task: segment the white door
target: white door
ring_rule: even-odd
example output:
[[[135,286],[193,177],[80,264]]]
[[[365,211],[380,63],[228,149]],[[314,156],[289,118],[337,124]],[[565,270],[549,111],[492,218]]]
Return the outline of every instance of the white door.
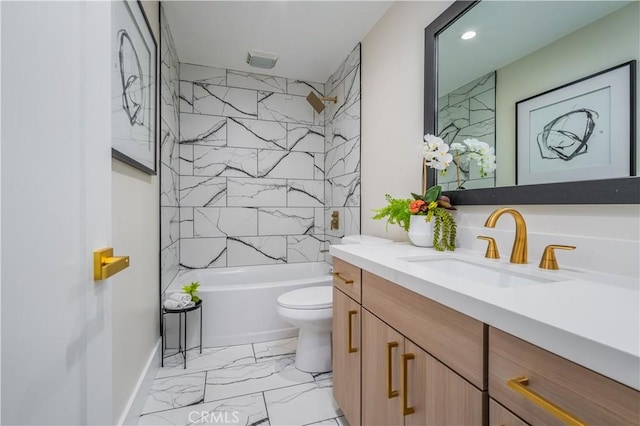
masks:
[[[2,242],[1,334],[2,424],[112,424],[111,288],[109,280],[94,282],[92,275],[92,251],[111,245],[111,215],[110,44],[110,2],[1,2],[2,106],[1,170]]]

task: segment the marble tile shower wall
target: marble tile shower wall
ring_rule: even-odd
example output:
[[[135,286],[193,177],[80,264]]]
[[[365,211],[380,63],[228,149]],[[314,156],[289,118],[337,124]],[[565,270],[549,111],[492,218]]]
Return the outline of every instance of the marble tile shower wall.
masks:
[[[160,199],[161,231],[161,286],[163,293],[179,270],[179,179],[179,153],[178,136],[180,132],[179,111],[179,62],[171,32],[161,4],[160,13],[161,36],[160,41],[161,119],[160,138],[161,142],[160,153],[160,180],[161,194]]]
[[[462,143],[464,139],[473,138],[486,142],[495,149],[495,72],[491,72],[443,96],[438,99],[438,134],[446,142],[450,144],[454,142]],[[461,186],[467,189],[495,187],[495,177],[493,173],[481,178],[477,164],[463,155],[460,162],[460,172]],[[446,190],[457,190],[456,164],[451,164],[445,176],[438,176],[438,183]]]
[[[316,114],[305,98],[311,89],[324,96],[324,84],[188,64],[180,64],[180,264],[182,268],[205,268],[323,260],[325,200],[324,114]]]
[[[325,116],[325,177],[325,208],[326,238],[332,244],[339,243],[341,236],[360,233],[360,202],[361,126],[360,122],[361,112],[360,68],[361,60],[361,47],[359,43],[325,83],[327,95],[339,97],[337,103],[326,103]],[[339,213],[339,230],[331,230],[331,214],[336,211]],[[327,261],[331,258],[327,255]]]

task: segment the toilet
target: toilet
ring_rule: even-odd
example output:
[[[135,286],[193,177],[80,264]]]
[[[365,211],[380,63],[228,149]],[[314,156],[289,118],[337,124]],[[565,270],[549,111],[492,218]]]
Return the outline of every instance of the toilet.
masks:
[[[299,328],[299,332],[295,363],[295,367],[302,371],[314,373],[331,371],[332,367],[331,348],[332,314],[332,286],[317,286],[294,290],[280,295],[277,300],[277,311],[282,318]]]
[[[331,371],[332,367],[332,358],[331,347],[333,286],[317,286],[294,290],[280,295],[277,300],[277,311],[282,318],[299,328],[299,332],[295,363],[295,367],[302,371],[315,373]],[[364,235],[350,235],[342,238],[342,244],[388,244],[394,241],[385,239]]]

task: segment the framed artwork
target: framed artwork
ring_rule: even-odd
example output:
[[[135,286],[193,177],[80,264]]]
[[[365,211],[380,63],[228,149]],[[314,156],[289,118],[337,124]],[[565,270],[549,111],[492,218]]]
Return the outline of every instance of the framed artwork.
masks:
[[[116,1],[111,5],[112,21],[112,69],[111,73],[112,137],[112,156],[151,175],[156,175],[157,129],[157,58],[156,41],[152,33],[145,13],[140,2]]]
[[[520,185],[577,181],[635,176],[635,61],[630,61],[516,103],[516,184]]]

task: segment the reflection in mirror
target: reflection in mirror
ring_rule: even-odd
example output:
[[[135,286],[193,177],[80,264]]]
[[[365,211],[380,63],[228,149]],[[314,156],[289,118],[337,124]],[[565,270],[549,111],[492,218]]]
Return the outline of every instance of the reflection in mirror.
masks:
[[[450,144],[459,143],[465,148],[464,140],[476,139],[495,149],[497,170],[487,173],[469,153],[453,150],[454,159],[445,176],[438,176],[438,183],[446,190],[513,186],[516,182],[516,103],[523,100],[631,60],[637,60],[640,55],[640,32],[639,28],[640,3],[636,1],[559,1],[553,2],[519,1],[504,2],[484,1],[476,4],[443,31],[437,34],[437,114],[435,122],[437,134]],[[469,31],[475,31],[476,37],[465,39],[460,36]],[[631,122],[638,121],[637,111]]]

